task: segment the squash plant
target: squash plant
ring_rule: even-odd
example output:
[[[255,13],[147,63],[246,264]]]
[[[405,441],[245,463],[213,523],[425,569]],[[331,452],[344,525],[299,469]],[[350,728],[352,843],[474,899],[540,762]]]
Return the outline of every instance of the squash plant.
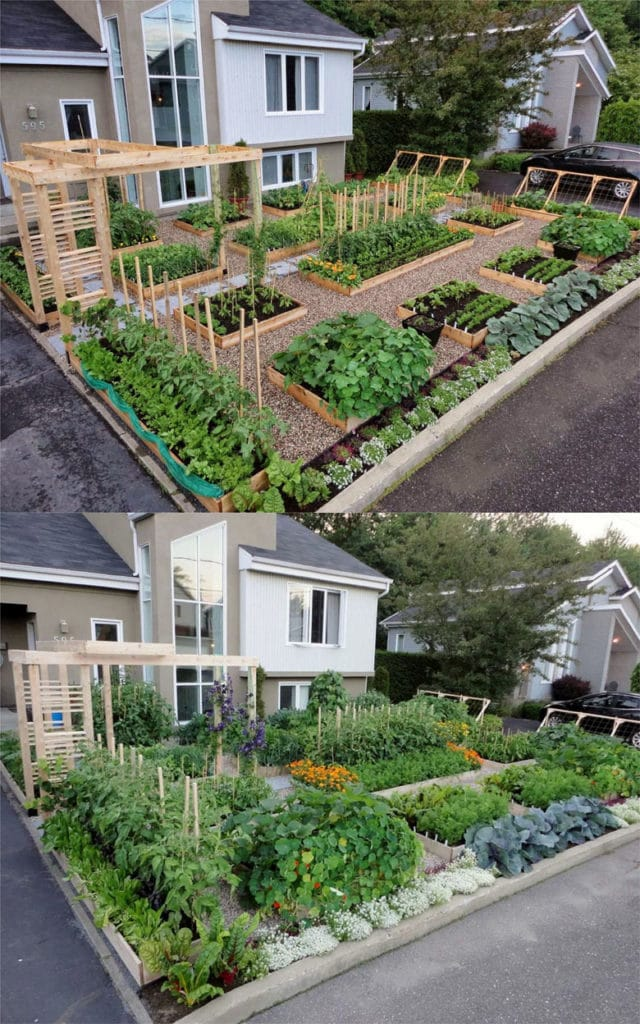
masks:
[[[340,417],[356,416],[366,418],[418,391],[428,378],[435,357],[427,338],[410,329],[395,329],[371,312],[356,314],[344,313],[333,319],[319,322],[305,334],[297,336],[285,351],[276,354],[273,359],[274,367],[285,376],[285,387],[294,382],[301,384],[320,394]]]
[[[630,231],[628,226],[614,216],[603,216],[601,211],[591,211],[588,207],[576,212],[566,213],[543,229],[540,236],[543,240],[553,243],[560,242],[578,246],[581,251],[593,257],[607,257],[626,249],[630,241]]]

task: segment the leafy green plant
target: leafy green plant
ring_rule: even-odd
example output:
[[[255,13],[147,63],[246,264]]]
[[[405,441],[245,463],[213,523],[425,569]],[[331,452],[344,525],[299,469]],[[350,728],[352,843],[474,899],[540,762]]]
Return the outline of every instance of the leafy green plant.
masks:
[[[553,257],[540,258],[536,263],[523,274],[523,278],[546,284],[575,267],[575,263],[570,260]]]
[[[513,196],[510,201],[514,206],[535,210],[539,210],[543,209],[551,213],[562,213],[567,207],[552,200],[548,200],[548,194],[542,189],[539,190],[528,191],[518,196]]]
[[[622,260],[609,269],[603,274],[599,276],[599,287],[609,293],[613,293],[623,287],[630,282],[640,277],[640,254],[637,254],[625,260]]]
[[[454,214],[452,218],[457,221],[482,226],[493,229],[499,228],[508,224],[515,223],[518,219],[516,215],[504,212],[498,212],[486,207],[473,207],[468,209]]]
[[[497,270],[503,273],[511,273],[514,267],[521,263],[534,259],[540,259],[540,250],[535,247],[529,247],[515,246],[503,252],[495,259],[484,264],[485,267]]]
[[[247,198],[249,191],[249,180],[244,162],[237,161],[230,164],[228,180],[228,196],[231,201],[238,200]],[[244,139],[240,139],[233,145],[242,147],[246,147],[247,144]]]
[[[273,364],[285,377],[285,387],[293,381],[302,384],[319,393],[339,416],[359,416],[365,418],[415,392],[428,377],[428,371],[434,360],[434,354],[427,340],[415,332],[395,329],[374,314],[369,312],[356,315],[344,313],[333,319],[318,323],[306,333],[295,338],[288,348],[273,358]]]
[[[640,693],[640,661],[632,671],[630,678],[630,691],[634,693]]]
[[[498,316],[515,305],[511,301],[499,295],[491,293],[487,293],[478,297],[467,304],[453,319],[456,326],[469,332],[474,332],[486,324],[489,318]]]
[[[417,794],[410,794],[392,799],[392,805],[403,815],[410,825],[420,831],[452,845],[462,842],[466,829],[479,822],[490,822],[502,816],[507,810],[509,800],[506,796],[496,793],[478,792],[466,786],[453,787],[445,786],[430,786],[420,790]]]
[[[139,257],[141,267],[143,287],[148,287],[147,267],[151,265],[153,284],[162,284],[163,274],[166,270],[171,281],[209,269],[212,265],[208,256],[196,245],[179,243],[170,245],[162,245],[145,251],[143,257]],[[126,253],[121,257],[126,278],[132,282],[136,282],[135,254]],[[119,260],[113,260],[111,266],[111,270],[116,278],[119,274]]]
[[[437,747],[431,747],[422,751],[418,751],[371,764],[349,764],[349,768],[358,775],[361,785],[370,791],[386,789],[461,773],[473,769],[463,753]]]
[[[149,684],[127,678],[119,680],[116,673],[112,693],[113,724],[116,743],[122,743],[128,746],[147,747],[171,736],[175,725],[173,710],[170,704]],[[103,688],[95,684],[92,688],[92,701],[94,733],[105,735]]]
[[[235,862],[243,887],[257,906],[283,913],[295,914],[301,909],[311,918],[331,908],[346,907],[382,896],[412,877],[421,857],[420,845],[405,823],[395,816],[386,802],[349,789],[339,792],[299,787],[294,795],[283,800],[271,799],[254,811],[234,816],[225,826],[232,836]]]
[[[496,153],[491,161],[491,165],[494,169],[506,172],[518,172],[523,161],[533,154],[519,151],[517,152],[512,152]]]
[[[20,250],[12,246],[2,246],[0,250],[0,280],[27,305],[33,309],[32,295],[23,254]],[[56,302],[54,298],[43,299],[43,307],[45,312],[51,312],[56,309]]]
[[[324,711],[334,711],[338,708],[345,709],[349,699],[344,683],[343,677],[336,671],[328,670],[315,677],[312,681],[310,688],[307,707],[310,712],[316,712],[320,707]]]
[[[24,779],[21,754],[20,742],[18,734],[10,731],[0,732],[0,759],[11,776],[20,788],[24,790]]]
[[[593,216],[588,206],[577,213],[567,212],[543,228],[540,237],[546,241],[553,243],[561,242],[578,246],[580,250],[589,255],[606,257],[622,251],[628,246],[630,239],[629,227],[613,215],[606,217],[599,215]]]
[[[300,208],[304,205],[306,194],[304,190],[299,184],[266,190],[262,194],[262,203],[275,208],[287,210]]]
[[[558,767],[544,768],[537,766],[514,766],[496,776],[490,776],[485,782],[485,790],[498,790],[509,793],[514,800],[528,807],[536,807],[545,810],[550,803],[577,795],[587,796],[594,795],[594,788],[590,781],[582,775],[572,770]]]

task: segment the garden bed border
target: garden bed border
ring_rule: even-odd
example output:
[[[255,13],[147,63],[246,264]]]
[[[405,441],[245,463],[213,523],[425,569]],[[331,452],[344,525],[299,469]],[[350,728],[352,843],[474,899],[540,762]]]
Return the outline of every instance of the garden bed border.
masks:
[[[257,322],[258,335],[265,334],[303,318],[308,312],[308,308],[294,299],[294,307],[282,313]],[[238,345],[240,340],[240,330],[224,335],[220,335],[213,331],[213,336],[216,347],[224,350]],[[184,324],[195,333],[197,333],[197,326],[195,318],[184,313]],[[251,321],[247,318],[245,332],[245,340],[250,341],[252,337],[252,330]],[[179,309],[174,309],[173,317],[177,323],[181,323],[181,313]],[[206,331],[206,327],[202,324],[201,331]]]
[[[57,325],[59,321],[59,313],[57,309],[45,314],[43,320],[39,319],[33,308],[29,306],[14,292],[2,281],[0,281],[0,290],[16,307],[31,323],[38,327],[51,327]]]
[[[273,263],[320,249],[322,243],[322,239],[317,239],[308,242],[293,246],[265,251],[267,264]],[[248,259],[252,250],[244,244],[229,240],[225,243],[228,251],[242,255]]]
[[[366,418],[348,417],[341,419],[331,411],[329,403],[311,391],[303,385],[293,381],[285,388],[285,376],[271,365],[267,365],[267,377],[270,383],[313,412],[329,424],[347,433],[355,429],[366,422]]]
[[[608,297],[547,340],[537,349],[521,359],[495,380],[484,385],[457,407],[440,418],[437,423],[424,429],[407,443],[388,455],[380,465],[373,467],[322,506],[320,512],[346,512],[365,511],[388,491],[429,461],[473,424],[573,346],[587,333],[612,314],[640,295],[640,279],[636,279]]]
[[[517,221],[507,223],[496,228],[492,228],[482,225],[450,218],[447,221],[447,228],[451,231],[457,231],[465,228],[472,231],[477,234],[494,237],[508,232],[522,226],[522,221],[518,219]]]

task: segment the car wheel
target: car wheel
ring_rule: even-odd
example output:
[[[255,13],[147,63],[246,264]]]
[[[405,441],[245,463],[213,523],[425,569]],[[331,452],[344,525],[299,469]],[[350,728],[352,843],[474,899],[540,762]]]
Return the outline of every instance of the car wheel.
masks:
[[[615,198],[622,200],[626,200],[631,193],[633,187],[633,183],[629,181],[619,181],[614,186],[613,191]]]
[[[529,178],[529,182],[534,185],[543,185],[549,177],[549,175],[539,168],[531,168]]]
[[[632,733],[629,739],[630,744],[635,748],[640,750],[640,729],[638,729],[633,733]]]

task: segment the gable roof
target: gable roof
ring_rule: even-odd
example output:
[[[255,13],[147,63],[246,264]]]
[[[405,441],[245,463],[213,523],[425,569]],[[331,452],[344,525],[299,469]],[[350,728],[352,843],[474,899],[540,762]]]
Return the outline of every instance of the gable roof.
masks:
[[[276,550],[255,547],[241,543],[240,548],[249,555],[251,560],[251,568],[257,568],[257,563],[267,564],[293,568],[314,570],[329,575],[349,576],[367,580],[371,583],[377,583],[381,589],[386,589],[392,581],[379,572],[307,528],[300,523],[284,515],[278,515],[276,527]]]
[[[22,0],[3,0],[0,4],[0,45],[2,49],[35,50],[51,51],[55,50],[82,53],[95,52],[100,53],[102,47],[52,0],[41,0],[37,2]]]
[[[349,42],[352,48],[362,52],[366,40],[301,0],[249,0],[249,15],[242,15],[221,11],[214,11],[212,15],[233,30],[254,34],[258,33],[276,36],[298,36],[309,42],[318,42],[329,40]]]
[[[10,578],[71,580],[88,585],[119,581],[128,589],[137,589],[137,581],[131,569],[81,513],[6,513],[0,513],[0,562],[3,576]]]

